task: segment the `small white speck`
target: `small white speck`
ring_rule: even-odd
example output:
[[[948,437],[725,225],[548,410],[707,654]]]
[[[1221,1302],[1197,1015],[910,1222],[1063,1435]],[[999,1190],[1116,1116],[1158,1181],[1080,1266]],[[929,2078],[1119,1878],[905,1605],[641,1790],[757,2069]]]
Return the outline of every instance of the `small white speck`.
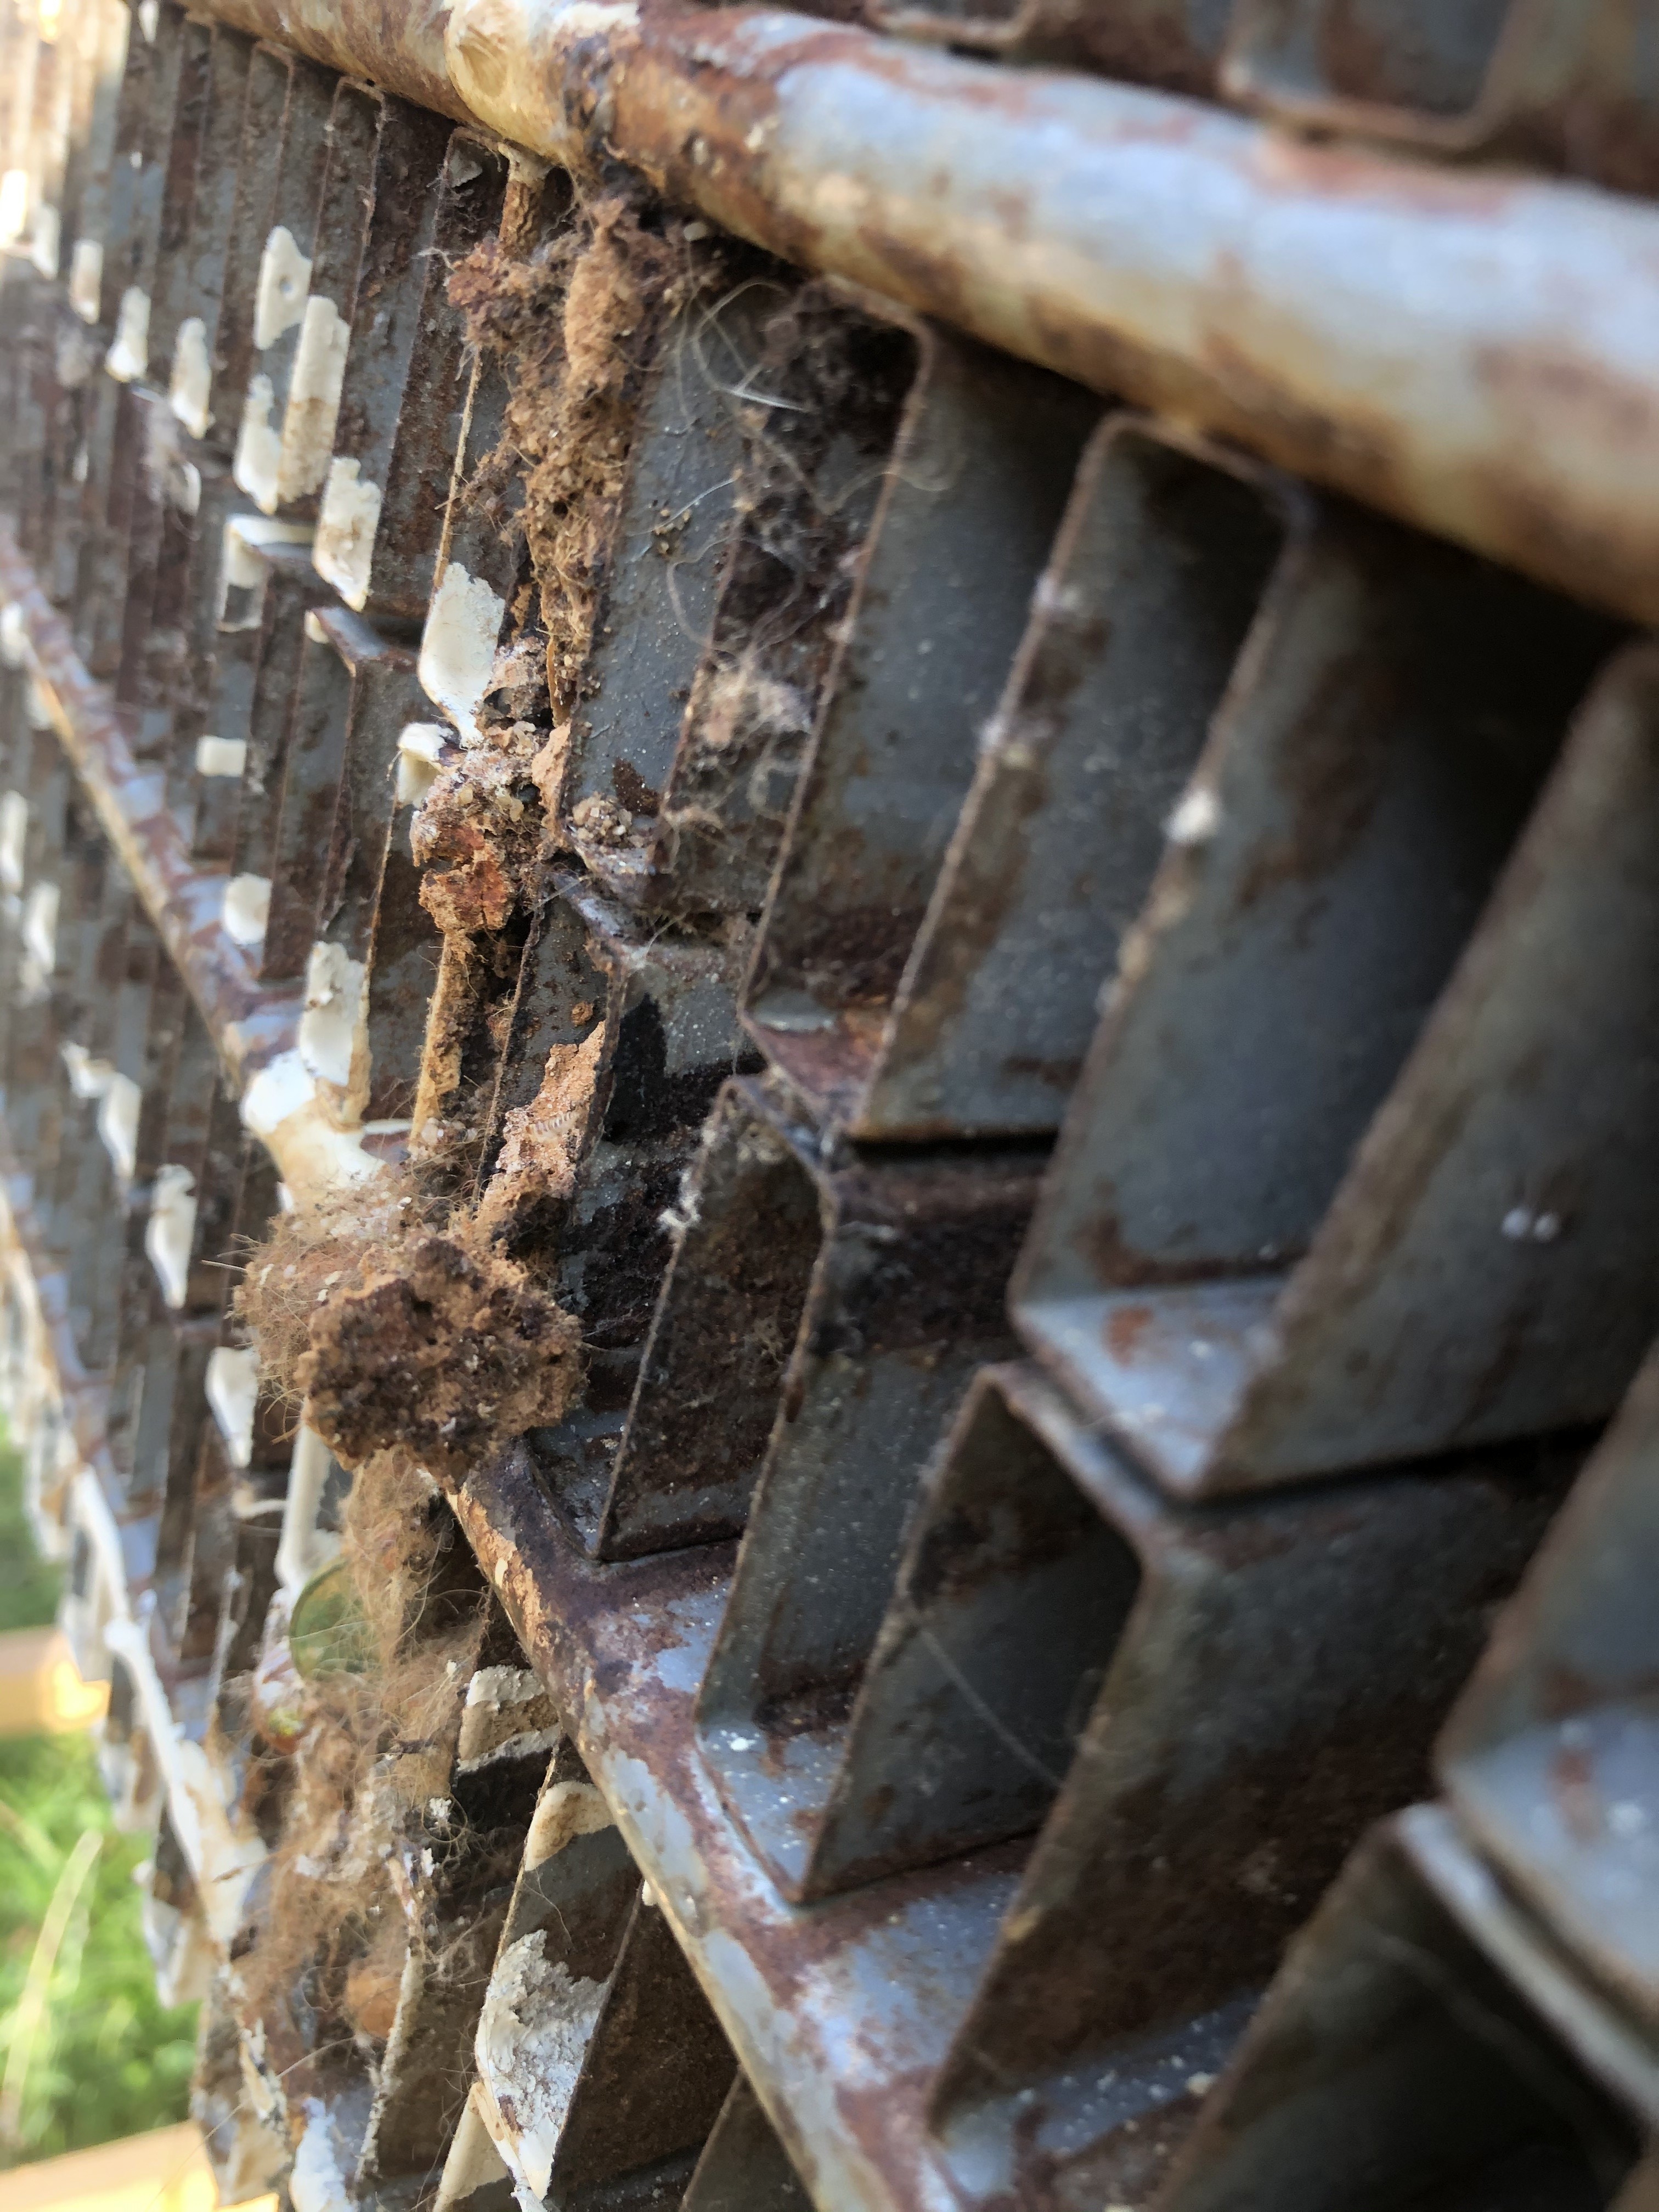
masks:
[[[1510,1210],[1504,1217],[1500,1224],[1502,1234],[1511,1241],[1525,1241],[1532,1235],[1534,1229],[1534,1218],[1529,1210],[1522,1206],[1516,1206]]]
[[[1187,2077],[1186,2087],[1188,2092],[1196,2096],[1201,2096],[1206,2094],[1213,2085],[1216,2078],[1212,2073],[1194,2072]]]
[[[1531,1234],[1534,1241],[1541,1243],[1550,1243],[1559,1235],[1562,1224],[1559,1215],[1549,1212],[1543,1212],[1537,1216],[1533,1224]]]
[[[1221,811],[1214,792],[1206,786],[1198,785],[1188,790],[1165,822],[1165,834],[1171,842],[1181,847],[1197,846],[1212,839],[1220,826]]]
[[[1644,1832],[1649,1825],[1648,1814],[1643,1806],[1633,1801],[1619,1801],[1610,1806],[1607,1814],[1607,1825],[1614,1834],[1622,1838],[1630,1838]]]
[[[727,1738],[728,1748],[737,1752],[745,1752],[756,1747],[758,1739],[750,1736],[733,1735]]]

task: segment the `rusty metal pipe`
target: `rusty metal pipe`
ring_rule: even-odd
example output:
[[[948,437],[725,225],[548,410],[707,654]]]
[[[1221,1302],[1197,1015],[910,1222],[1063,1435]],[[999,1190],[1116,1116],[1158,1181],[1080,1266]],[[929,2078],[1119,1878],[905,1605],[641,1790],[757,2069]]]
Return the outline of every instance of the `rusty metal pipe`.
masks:
[[[457,0],[446,32],[451,79],[476,115],[535,152],[577,163],[599,145],[637,165],[668,195],[794,262],[850,278],[1060,372],[1245,444],[1271,459],[1646,622],[1659,613],[1659,211],[1587,189],[1504,175],[1434,171],[1382,155],[1312,145],[1202,104],[1100,80],[995,67],[776,11],[656,12],[586,0]]]
[[[454,115],[475,117],[513,143],[580,170],[622,157],[676,200],[799,264],[848,278],[1100,390],[1150,406],[1640,621],[1659,620],[1659,210],[1593,190],[1503,173],[1447,170],[1299,140],[1220,109],[1100,79],[998,67],[778,10],[679,9],[626,0],[209,0],[222,18]]]

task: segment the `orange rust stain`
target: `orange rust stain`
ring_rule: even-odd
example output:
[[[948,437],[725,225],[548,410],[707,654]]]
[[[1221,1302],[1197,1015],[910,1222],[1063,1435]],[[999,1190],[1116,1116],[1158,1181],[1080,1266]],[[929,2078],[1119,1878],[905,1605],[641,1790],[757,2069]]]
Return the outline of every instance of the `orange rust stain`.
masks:
[[[1139,1357],[1143,1338],[1152,1320],[1152,1309],[1145,1304],[1117,1308],[1109,1317],[1102,1332],[1108,1352],[1121,1364],[1130,1364]]]

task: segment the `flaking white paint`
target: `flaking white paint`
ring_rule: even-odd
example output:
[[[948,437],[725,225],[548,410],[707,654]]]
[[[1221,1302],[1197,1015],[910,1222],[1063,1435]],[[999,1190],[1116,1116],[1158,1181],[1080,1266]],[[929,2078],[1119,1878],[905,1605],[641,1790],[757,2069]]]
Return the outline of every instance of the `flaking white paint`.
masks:
[[[477,736],[477,714],[493,671],[506,603],[483,579],[472,577],[460,562],[449,562],[432,599],[423,632],[418,662],[418,680],[428,697],[449,715],[463,735]]]
[[[221,1345],[210,1352],[205,1380],[205,1395],[232,1464],[240,1469],[251,1463],[254,1420],[258,1400],[259,1364],[257,1348]]]
[[[274,386],[268,373],[258,372],[250,378],[233,467],[233,480],[265,514],[273,514],[278,501],[282,455],[281,431],[270,422],[275,404]]]
[[[368,597],[374,543],[382,502],[381,489],[372,479],[362,477],[357,459],[336,455],[331,461],[323,494],[313,559],[319,574],[337,590],[349,606],[362,611]]]
[[[71,253],[68,295],[72,309],[87,324],[96,325],[100,314],[103,252],[101,241],[94,239],[77,239]]]
[[[324,940],[313,945],[307,964],[305,1000],[298,1028],[297,1044],[301,1059],[311,1074],[349,1093],[360,1046],[366,1054],[364,965],[351,959],[343,946]]]
[[[406,725],[399,735],[395,795],[398,805],[420,804],[439,775],[442,748],[450,742],[453,734],[447,724],[418,723]]]
[[[262,942],[267,926],[272,885],[270,878],[247,872],[231,878],[226,885],[221,921],[227,935],[241,946],[251,947]]]
[[[189,1263],[197,1214],[194,1173],[178,1164],[166,1164],[158,1170],[154,1183],[150,1212],[145,1224],[145,1249],[169,1308],[176,1310],[184,1305],[187,1291]]]
[[[256,286],[253,337],[254,346],[264,352],[302,319],[310,284],[312,262],[301,251],[290,231],[278,224],[270,231],[262,254]]]
[[[148,366],[148,339],[151,302],[149,295],[139,286],[129,286],[124,290],[119,305],[114,338],[105,361],[106,373],[119,382],[140,382],[144,378]]]
[[[295,358],[282,432],[278,504],[319,493],[326,477],[342,392],[350,329],[332,301],[320,294],[307,298]]]
[[[194,763],[197,773],[205,777],[240,777],[246,769],[246,740],[240,738],[226,738],[209,734],[198,739]]]
[[[113,1165],[125,1182],[131,1182],[136,1172],[137,1133],[143,1097],[141,1087],[134,1079],[118,1071],[112,1073],[100,1103],[97,1120],[98,1133]]]
[[[173,415],[196,438],[205,438],[211,424],[210,401],[212,380],[212,361],[207,346],[204,320],[199,316],[191,316],[181,322],[176,340],[169,402]]]

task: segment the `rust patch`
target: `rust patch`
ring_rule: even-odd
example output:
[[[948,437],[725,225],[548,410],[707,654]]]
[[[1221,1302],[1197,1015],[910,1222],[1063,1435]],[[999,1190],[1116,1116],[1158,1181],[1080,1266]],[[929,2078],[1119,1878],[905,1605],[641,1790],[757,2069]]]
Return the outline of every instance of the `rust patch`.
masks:
[[[1112,1357],[1121,1364],[1133,1364],[1139,1353],[1143,1339],[1152,1319],[1152,1308],[1140,1305],[1116,1308],[1108,1318],[1103,1333],[1107,1349]]]

